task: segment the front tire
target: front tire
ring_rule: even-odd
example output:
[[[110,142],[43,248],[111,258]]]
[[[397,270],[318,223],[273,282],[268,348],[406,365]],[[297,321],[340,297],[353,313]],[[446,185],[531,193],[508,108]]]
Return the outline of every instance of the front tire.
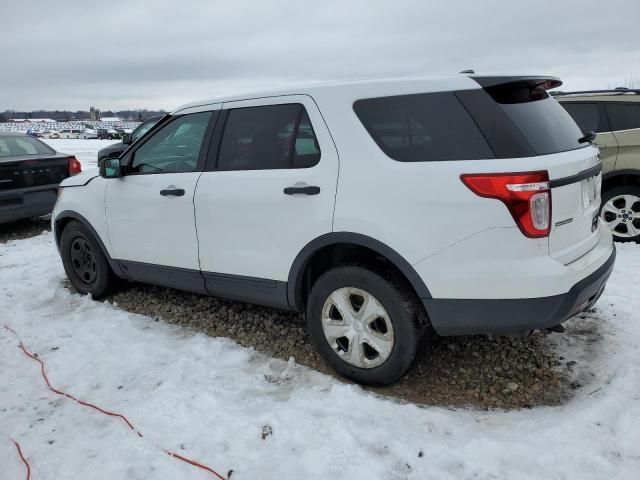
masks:
[[[412,365],[415,358],[419,337],[417,305],[413,295],[401,283],[390,277],[359,266],[342,266],[331,270],[320,276],[313,286],[307,301],[306,315],[310,337],[316,348],[329,366],[341,375],[362,384],[373,385],[387,385],[398,381]]]
[[[601,219],[610,229],[616,241],[623,242],[633,242],[640,243],[640,187],[633,185],[623,185],[606,190],[602,196]]]
[[[97,299],[102,298],[112,291],[116,282],[116,278],[111,269],[105,255],[97,241],[86,227],[77,221],[72,221],[63,229],[60,240],[60,249],[63,265],[68,278],[75,289],[82,294],[91,294],[92,298]]]

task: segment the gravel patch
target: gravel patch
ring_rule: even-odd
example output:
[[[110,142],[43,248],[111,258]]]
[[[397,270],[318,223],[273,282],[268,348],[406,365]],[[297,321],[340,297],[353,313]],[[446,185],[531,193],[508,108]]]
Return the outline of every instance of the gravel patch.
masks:
[[[45,216],[43,217],[39,217],[21,220],[12,223],[0,224],[0,243],[4,243],[13,240],[23,239],[39,235],[44,231],[51,231],[50,216]]]
[[[551,337],[559,335],[537,333],[527,338],[477,336],[461,337],[439,337],[433,332],[428,334],[420,349],[416,363],[407,376],[397,384],[388,387],[367,389],[379,394],[418,404],[446,406],[470,406],[483,409],[511,409],[558,405],[567,400],[581,384],[574,374],[575,362],[558,355]],[[296,362],[331,375],[332,371],[325,365],[308,340],[302,316],[294,313],[212,298],[165,288],[136,284],[110,297],[117,306],[131,312],[150,316],[160,321],[181,325],[212,336],[229,337],[244,346],[253,348],[270,356],[285,360],[294,357]]]

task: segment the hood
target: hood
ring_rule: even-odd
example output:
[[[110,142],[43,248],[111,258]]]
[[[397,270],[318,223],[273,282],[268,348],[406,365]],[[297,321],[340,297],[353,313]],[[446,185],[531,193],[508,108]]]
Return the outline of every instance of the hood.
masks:
[[[62,181],[60,185],[62,187],[70,187],[83,186],[89,183],[93,179],[99,176],[99,172],[98,168],[89,168],[89,169],[71,177],[69,177]]]

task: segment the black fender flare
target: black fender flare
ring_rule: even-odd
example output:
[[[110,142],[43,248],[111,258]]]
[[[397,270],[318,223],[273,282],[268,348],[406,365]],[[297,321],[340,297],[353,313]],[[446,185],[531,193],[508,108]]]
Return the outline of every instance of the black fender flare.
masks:
[[[384,243],[365,235],[351,232],[331,232],[316,238],[307,244],[299,253],[293,262],[289,273],[287,285],[287,296],[288,302],[292,309],[300,311],[303,305],[302,292],[304,273],[309,262],[317,251],[333,244],[350,244],[365,247],[385,258],[401,272],[410,283],[420,299],[431,299],[431,295],[423,280],[409,262],[396,251]]]
[[[621,176],[631,176],[636,177],[639,182],[640,180],[640,170],[628,169],[623,169],[621,170],[617,170],[611,171],[603,175],[602,182]]]
[[[118,277],[125,278],[126,277],[119,263],[111,258],[100,236],[87,219],[75,211],[69,210],[64,210],[55,216],[55,237],[56,247],[60,250],[59,242],[61,233],[58,227],[59,222],[65,219],[69,219],[76,220],[88,229],[98,243],[110,266],[113,271]]]

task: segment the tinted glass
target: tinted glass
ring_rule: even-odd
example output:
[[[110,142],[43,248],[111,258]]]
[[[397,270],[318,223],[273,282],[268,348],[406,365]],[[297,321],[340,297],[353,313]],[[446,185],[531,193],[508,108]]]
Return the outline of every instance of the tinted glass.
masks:
[[[46,144],[31,137],[26,136],[24,137],[0,137],[0,157],[20,156],[31,155],[50,155],[55,153],[55,151],[48,147]]]
[[[133,131],[131,135],[131,139],[132,143],[143,136],[147,132],[161,119],[153,119],[155,120],[150,120],[140,125]]]
[[[604,131],[601,127],[600,105],[596,103],[583,103],[565,102],[561,104],[579,126],[583,133],[596,132],[600,132]]]
[[[617,131],[620,130],[627,130],[640,128],[640,104],[618,104],[613,103],[609,104],[606,104],[608,114],[613,130]]]
[[[476,125],[458,99],[450,92],[440,93],[406,95],[359,100],[355,102],[354,109],[358,117],[377,144],[390,158],[405,162],[481,159],[494,158],[494,154]]]
[[[217,167],[224,170],[251,170],[297,168],[311,166],[319,160],[320,152],[310,123],[303,106],[299,104],[285,104],[234,109],[229,111],[220,148]]]
[[[180,116],[167,124],[157,131],[139,149],[135,151],[131,165],[131,171],[139,173],[186,172],[195,171],[203,141],[212,112],[203,112]]]
[[[304,107],[297,131],[293,155],[293,168],[306,168],[316,165],[320,159],[320,149],[312,126],[308,115]]]
[[[529,84],[511,83],[485,89],[498,104],[520,131],[538,155],[548,154],[571,150],[583,147],[588,144],[581,144],[577,141],[584,135],[573,119],[564,108],[541,87],[532,88]]]

